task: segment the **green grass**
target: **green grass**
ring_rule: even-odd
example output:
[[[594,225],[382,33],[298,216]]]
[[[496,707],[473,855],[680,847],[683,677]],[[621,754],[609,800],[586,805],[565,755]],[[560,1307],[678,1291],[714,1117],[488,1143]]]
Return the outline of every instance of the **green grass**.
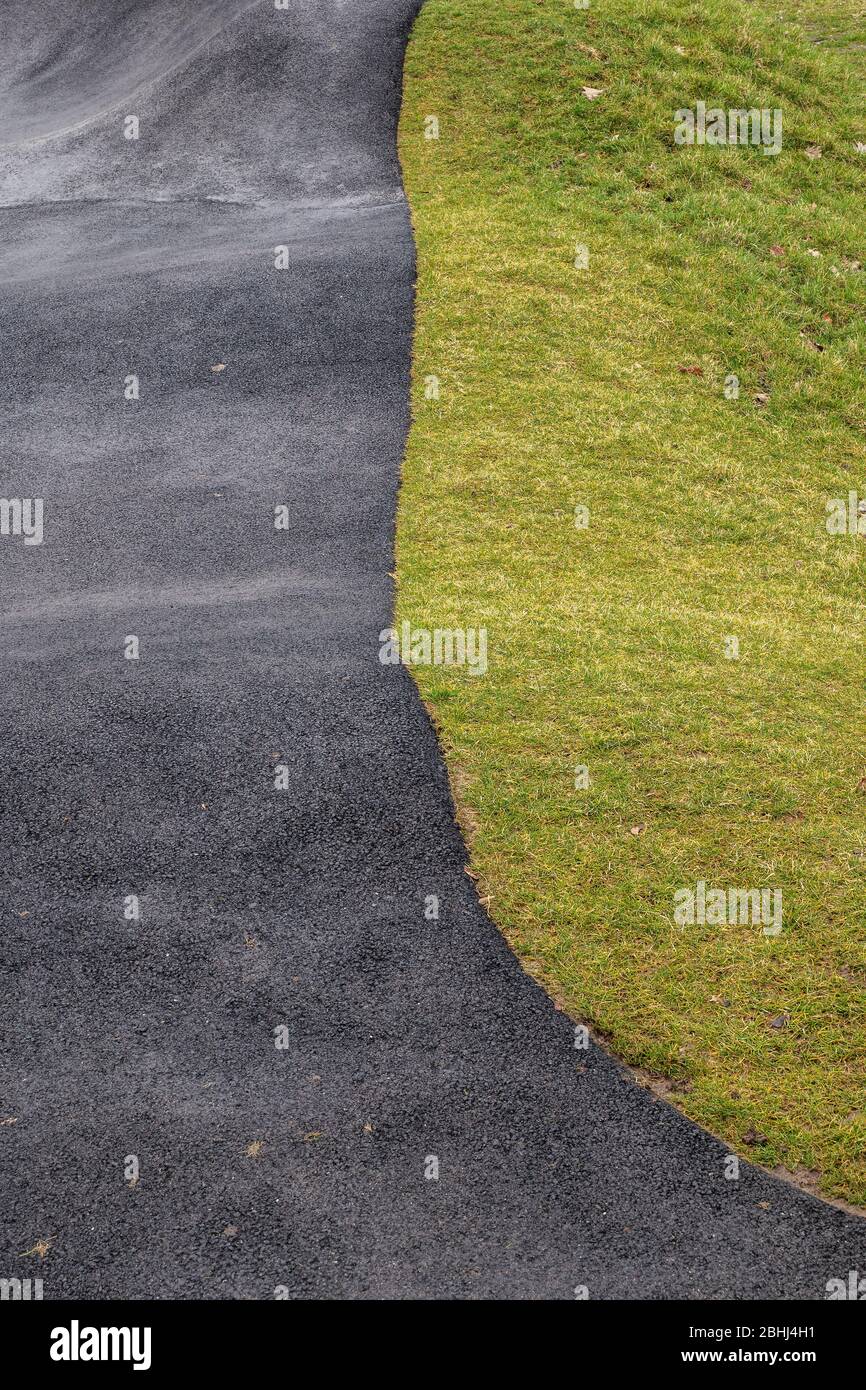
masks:
[[[524,963],[576,1016],[592,1021],[619,1056],[676,1084],[675,1104],[752,1159],[819,1172],[822,1192],[866,1204],[866,793],[863,718],[866,707],[866,538],[827,534],[826,499],[866,492],[864,189],[864,12],[851,4],[594,0],[587,11],[561,0],[427,0],[410,42],[399,144],[420,254],[413,410],[398,524],[398,617],[426,627],[488,627],[489,674],[476,679],[457,667],[412,668],[441,732],[482,895]],[[782,108],[785,144],[776,158],[753,148],[676,147],[673,112],[701,100],[713,106]],[[759,926],[675,926],[672,895],[702,878],[712,886],[782,888],[785,929],[772,939]],[[589,766],[589,789],[574,789],[576,765]],[[439,117],[439,140],[422,138],[429,114]],[[589,269],[574,268],[576,244],[589,247]],[[726,375],[740,377],[739,399],[725,399]],[[424,397],[427,376],[440,378],[439,400]],[[578,504],[591,512],[587,530],[573,525]],[[739,660],[725,658],[728,635],[739,638]],[[749,1129],[768,1142],[743,1147]]]

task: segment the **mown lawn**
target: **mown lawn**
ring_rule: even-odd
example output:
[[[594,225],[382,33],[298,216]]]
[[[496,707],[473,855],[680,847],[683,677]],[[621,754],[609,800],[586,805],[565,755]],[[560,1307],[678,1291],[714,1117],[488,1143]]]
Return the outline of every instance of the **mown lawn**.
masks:
[[[619,1056],[673,1083],[672,1101],[753,1160],[819,1174],[822,1192],[866,1205],[866,587],[866,536],[827,533],[827,500],[865,494],[866,199],[865,13],[852,3],[595,0],[584,10],[565,0],[427,0],[410,42],[399,144],[420,252],[413,416],[398,522],[398,617],[429,628],[487,626],[489,673],[480,679],[455,666],[412,669],[440,729],[482,896],[526,965],[574,1015],[592,1022]],[[783,150],[675,145],[675,110],[707,105],[783,110]],[[784,929],[772,938],[757,924],[677,926],[673,894],[702,880],[712,887],[781,888]],[[428,115],[439,119],[439,139],[424,139]],[[588,248],[588,269],[575,268],[577,245]],[[739,397],[725,396],[725,379],[737,375]]]

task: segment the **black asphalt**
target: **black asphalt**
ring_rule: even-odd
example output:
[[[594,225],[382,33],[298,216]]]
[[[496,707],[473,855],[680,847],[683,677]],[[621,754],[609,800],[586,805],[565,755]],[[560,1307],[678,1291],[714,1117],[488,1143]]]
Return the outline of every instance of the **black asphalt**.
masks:
[[[407,421],[415,253],[394,147],[403,51],[418,0],[260,0],[3,0],[0,399],[3,497],[45,498],[44,543],[0,536],[3,904],[2,1277],[41,1275],[46,1297],[572,1298],[583,1285],[591,1298],[824,1298],[827,1280],[866,1268],[866,1224],[744,1165],[739,1181],[725,1180],[725,1148],[650,1095],[601,1050],[575,1048],[574,1025],[522,971],[475,898],[435,736],[406,670],[380,664],[378,634],[391,620],[395,497]],[[139,117],[139,140],[123,138],[126,116]],[[428,894],[441,900],[438,922],[424,914]],[[287,269],[275,269],[275,246],[287,246]],[[140,900],[139,921],[124,915],[131,894]],[[132,374],[141,398],[124,399]]]

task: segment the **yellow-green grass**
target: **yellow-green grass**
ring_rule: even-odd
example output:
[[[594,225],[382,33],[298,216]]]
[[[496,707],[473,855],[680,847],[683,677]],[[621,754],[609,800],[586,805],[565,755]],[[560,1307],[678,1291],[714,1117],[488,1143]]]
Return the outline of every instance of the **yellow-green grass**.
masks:
[[[768,1165],[818,1172],[823,1193],[866,1204],[866,748],[866,538],[827,533],[827,499],[866,494],[864,351],[866,176],[862,10],[840,2],[808,7],[810,36],[797,26],[807,6],[661,0],[594,0],[586,11],[562,0],[427,0],[409,43],[399,145],[420,255],[412,413],[398,523],[398,617],[423,627],[487,627],[489,672],[480,678],[457,666],[412,667],[441,733],[482,896],[525,964],[576,1016],[593,1022],[619,1056],[675,1083],[674,1102],[741,1152]],[[753,147],[687,147],[674,144],[674,111],[696,104],[783,110],[783,149],[775,158]],[[673,894],[701,880],[713,887],[782,889],[784,930],[773,938],[760,925],[677,926]],[[576,245],[589,248],[589,269],[575,269]],[[739,399],[726,399],[724,380],[739,376]],[[439,139],[424,139],[428,115],[439,118]],[[577,766],[589,767],[589,789],[575,788]],[[575,528],[577,505],[589,507],[589,527]],[[822,22],[834,43],[813,42]]]

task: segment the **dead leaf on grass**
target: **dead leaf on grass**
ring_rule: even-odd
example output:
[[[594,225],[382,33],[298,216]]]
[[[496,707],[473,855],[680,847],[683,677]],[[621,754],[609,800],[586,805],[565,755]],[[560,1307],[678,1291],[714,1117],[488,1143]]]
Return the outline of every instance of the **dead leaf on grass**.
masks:
[[[743,1142],[750,1146],[760,1146],[770,1143],[766,1136],[761,1134],[750,1128],[742,1137]]]

